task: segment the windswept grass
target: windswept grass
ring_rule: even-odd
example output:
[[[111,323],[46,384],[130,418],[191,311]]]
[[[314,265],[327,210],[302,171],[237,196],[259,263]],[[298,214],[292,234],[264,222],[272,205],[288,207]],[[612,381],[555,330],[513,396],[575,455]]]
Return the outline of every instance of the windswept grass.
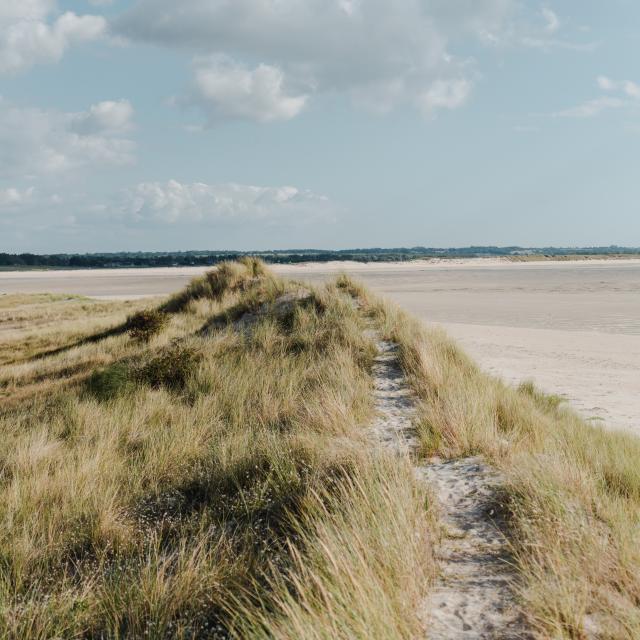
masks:
[[[0,295],[0,365],[9,365],[26,361],[53,351],[71,346],[83,338],[116,326],[124,321],[127,315],[149,305],[149,301],[97,301],[75,296],[40,294],[25,295],[21,294]]]
[[[370,369],[375,350],[365,330],[373,323],[400,346],[401,363],[420,400],[417,428],[423,455],[462,456],[480,453],[505,476],[502,498],[519,575],[518,596],[539,638],[640,638],[640,441],[588,425],[561,402],[526,383],[515,389],[485,374],[441,331],[428,329],[393,306],[379,302],[346,276],[319,290],[276,278],[257,260],[223,264],[166,302],[100,303],[64,298],[0,299],[0,352],[7,362],[0,373],[0,632],[2,638],[244,638],[306,640],[423,637],[416,611],[434,572],[430,548],[435,517],[409,463],[372,449],[363,431],[372,414]],[[35,342],[11,356],[15,336],[33,336]],[[125,330],[135,324],[145,336]]]
[[[364,334],[364,319],[335,285],[299,296],[300,285],[276,279],[256,261],[228,264],[198,280],[159,309],[168,316],[144,341],[123,332],[86,331],[76,346],[47,355],[38,354],[5,368],[0,377],[8,396],[0,410],[0,636],[8,638],[224,638],[228,637],[329,638],[411,638],[419,627],[413,612],[430,570],[425,498],[407,466],[369,449],[361,429],[371,415],[370,370],[374,347]],[[131,309],[120,305],[112,326],[123,327]],[[233,323],[247,310],[254,316],[249,329]],[[286,303],[274,314],[278,299],[289,292]]]
[[[364,295],[365,309],[383,325],[386,335],[401,345],[401,363],[420,399],[418,428],[423,453],[456,457],[481,454],[505,475],[504,507],[510,515],[511,536],[520,577],[519,594],[523,607],[540,638],[600,638],[631,639],[640,637],[640,440],[632,435],[608,431],[588,424],[556,397],[545,395],[528,382],[515,389],[484,373],[440,330],[427,328],[395,307]],[[362,294],[357,285],[344,279],[340,286]]]
[[[310,507],[296,524],[298,544],[291,548],[293,562],[285,573],[274,571],[269,579],[270,589],[268,607],[242,606],[236,629],[241,637],[272,639],[347,640],[354,638],[419,638],[423,631],[416,613],[433,570],[428,527],[425,518],[425,489],[417,483],[408,461],[385,456],[362,461],[355,472],[337,486],[310,497]]]
[[[278,282],[267,269],[263,262],[254,258],[246,257],[236,262],[222,262],[202,276],[194,279],[185,289],[172,297],[162,305],[161,310],[170,313],[180,312],[192,301],[203,299],[218,300],[229,293],[246,292],[252,289],[258,282],[262,286]]]

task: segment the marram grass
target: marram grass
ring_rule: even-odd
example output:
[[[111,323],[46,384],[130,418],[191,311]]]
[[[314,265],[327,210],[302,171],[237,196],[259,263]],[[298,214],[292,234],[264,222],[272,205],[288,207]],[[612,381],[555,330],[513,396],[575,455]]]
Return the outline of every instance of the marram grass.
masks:
[[[373,324],[400,346],[401,363],[419,399],[418,431],[422,454],[452,457],[480,454],[501,471],[505,481],[500,495],[518,577],[517,597],[537,638],[640,638],[640,443],[635,437],[588,425],[557,399],[526,383],[516,390],[483,373],[444,333],[424,326],[345,277],[319,290],[277,278],[256,260],[225,264],[166,301],[98,302],[70,296],[3,296],[0,306],[0,638],[135,638],[384,639],[425,637],[416,613],[435,572],[431,546],[439,530],[424,487],[416,482],[410,463],[373,449],[364,431],[372,412],[371,365],[375,350],[365,330]],[[288,293],[291,306],[272,311]],[[251,325],[236,322],[245,314],[251,314]]]
[[[245,261],[205,276],[161,306],[162,318],[156,323],[155,301],[131,304],[35,298],[17,299],[0,310],[20,317],[20,324],[3,347],[8,362],[16,330],[34,342],[0,373],[5,396],[0,411],[0,634],[4,638],[322,638],[411,638],[420,631],[414,612],[426,585],[431,562],[424,491],[415,483],[409,466],[370,450],[362,429],[372,414],[370,367],[375,348],[364,335],[365,323],[346,295],[334,286],[312,291],[278,316],[260,311],[288,290],[299,292],[300,285],[278,280],[256,261]],[[249,332],[235,328],[232,322],[244,313],[257,314]],[[69,329],[56,333],[62,318]]]

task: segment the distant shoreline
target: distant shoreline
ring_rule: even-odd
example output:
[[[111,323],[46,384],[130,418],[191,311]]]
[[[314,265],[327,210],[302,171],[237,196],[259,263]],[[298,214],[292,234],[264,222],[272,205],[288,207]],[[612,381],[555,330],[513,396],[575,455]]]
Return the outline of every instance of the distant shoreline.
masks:
[[[0,252],[0,272],[13,271],[48,270],[109,269],[177,267],[209,267],[224,261],[233,261],[245,258],[259,258],[271,265],[293,265],[311,263],[327,264],[335,261],[367,264],[426,261],[455,262],[462,260],[497,260],[513,262],[579,261],[640,259],[640,247],[615,245],[599,246],[547,246],[529,247],[517,246],[474,245],[474,246],[441,248],[420,246],[408,247],[379,247],[340,249],[232,250],[130,251],[83,253],[14,253]]]
[[[418,268],[431,269],[476,267],[497,268],[518,267],[523,268],[532,267],[572,265],[602,265],[620,262],[631,265],[640,264],[640,255],[611,256],[607,255],[594,255],[592,256],[548,256],[524,256],[520,257],[508,256],[461,258],[431,258],[397,261],[373,261],[365,262],[349,260],[319,261],[310,261],[294,263],[277,263],[268,265],[275,271],[284,274],[293,274],[306,272],[375,271],[390,270],[394,271],[411,270]],[[163,274],[195,276],[215,267],[215,264],[194,266],[137,266],[82,268],[52,268],[0,269],[0,277],[13,280],[27,279],[34,277],[48,279],[63,276],[69,278],[98,277],[108,274],[112,277],[125,277],[133,275],[154,277]]]
[[[312,256],[305,260],[286,262],[265,260],[272,268],[285,271],[314,268],[333,270],[340,267],[352,269],[393,268],[414,268],[418,266],[487,266],[539,264],[559,264],[577,262],[595,264],[615,261],[633,263],[640,262],[640,253],[623,253],[621,254],[532,254],[465,257],[448,256],[444,257],[417,257],[409,259],[372,259],[314,260]],[[136,265],[128,264],[108,266],[46,266],[42,265],[28,266],[9,265],[0,267],[0,273],[3,277],[18,274],[38,273],[42,275],[50,273],[54,274],[62,272],[70,274],[84,272],[94,274],[101,271],[116,272],[146,271],[153,273],[165,271],[175,273],[187,270],[195,273],[215,267],[217,263],[213,261],[209,264],[191,265]]]

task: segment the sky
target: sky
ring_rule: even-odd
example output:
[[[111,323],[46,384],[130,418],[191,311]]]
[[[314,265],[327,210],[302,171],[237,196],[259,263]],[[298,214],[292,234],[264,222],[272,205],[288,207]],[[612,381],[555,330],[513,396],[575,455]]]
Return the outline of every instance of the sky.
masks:
[[[0,0],[0,252],[64,252],[319,248],[497,245],[547,246],[640,245],[640,2],[627,0],[337,0]]]

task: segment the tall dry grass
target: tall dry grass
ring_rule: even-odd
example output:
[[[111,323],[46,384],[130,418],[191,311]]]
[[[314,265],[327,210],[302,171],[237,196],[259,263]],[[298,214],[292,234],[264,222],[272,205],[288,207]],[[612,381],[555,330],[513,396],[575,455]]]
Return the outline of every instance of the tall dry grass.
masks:
[[[610,431],[588,424],[556,397],[541,393],[529,382],[515,389],[484,373],[441,330],[428,328],[397,308],[368,296],[358,284],[344,278],[340,286],[363,297],[366,311],[380,323],[389,338],[399,343],[402,365],[421,401],[417,426],[423,455],[436,454],[451,457],[481,454],[505,475],[503,503],[510,525],[510,535],[519,575],[519,599],[540,638],[592,638],[631,639],[640,637],[640,440],[631,434]]]
[[[375,637],[410,638],[418,627],[411,614],[430,570],[423,494],[407,466],[370,451],[361,429],[371,414],[370,369],[374,347],[364,335],[364,320],[339,288],[333,286],[299,295],[301,286],[276,279],[258,262],[246,261],[196,282],[163,307],[170,317],[142,341],[123,330],[104,333],[101,321],[74,346],[47,354],[53,342],[24,361],[5,367],[0,377],[9,396],[0,407],[0,636],[8,638],[74,638]],[[124,328],[131,309],[118,308],[116,327]],[[296,293],[275,314],[274,301],[288,291]],[[250,328],[234,323],[244,311],[254,315]]]

